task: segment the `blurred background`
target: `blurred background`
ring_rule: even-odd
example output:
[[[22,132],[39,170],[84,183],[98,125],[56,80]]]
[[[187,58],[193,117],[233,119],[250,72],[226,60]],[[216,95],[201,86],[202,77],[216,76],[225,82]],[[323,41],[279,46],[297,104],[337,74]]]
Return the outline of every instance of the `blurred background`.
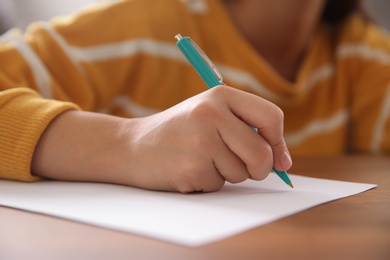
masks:
[[[390,10],[390,1],[388,0],[365,0],[363,1],[368,10],[373,16],[375,19],[375,21],[381,25],[389,31],[390,31],[390,14],[389,16]]]
[[[26,29],[27,25],[35,21],[46,21],[56,16],[69,14],[86,5],[100,1],[98,0],[0,0],[0,34],[13,27],[17,27],[22,29]]]
[[[13,27],[18,27],[24,30],[28,24],[34,21],[45,21],[55,16],[68,14],[84,6],[95,2],[104,1],[114,1],[112,0],[0,0],[0,34]],[[363,0],[367,8],[378,23],[390,31],[390,0]]]

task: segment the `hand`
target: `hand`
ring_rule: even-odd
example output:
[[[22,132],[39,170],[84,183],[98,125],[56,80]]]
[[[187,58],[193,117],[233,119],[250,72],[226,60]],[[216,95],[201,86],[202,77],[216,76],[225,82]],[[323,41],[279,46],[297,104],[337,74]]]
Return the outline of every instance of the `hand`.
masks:
[[[49,135],[40,139],[46,145],[38,146],[35,153],[33,164],[34,173],[51,178],[80,181],[97,181],[122,184],[148,189],[185,192],[200,191],[214,191],[220,189],[226,181],[233,183],[241,182],[249,178],[260,180],[265,178],[274,166],[280,170],[287,170],[292,164],[283,137],[283,115],[280,109],[271,103],[254,95],[231,88],[222,86],[204,92],[160,113],[145,118],[127,119],[75,111],[64,113],[48,129]],[[50,163],[48,158],[43,156],[42,152],[46,151],[47,156],[54,156],[58,145],[47,146],[52,140],[64,140],[65,149],[61,148],[62,152],[53,159],[64,158],[61,163]],[[259,134],[255,133],[248,125],[258,128]],[[71,121],[73,130],[65,130]],[[57,131],[61,138],[51,136]]]

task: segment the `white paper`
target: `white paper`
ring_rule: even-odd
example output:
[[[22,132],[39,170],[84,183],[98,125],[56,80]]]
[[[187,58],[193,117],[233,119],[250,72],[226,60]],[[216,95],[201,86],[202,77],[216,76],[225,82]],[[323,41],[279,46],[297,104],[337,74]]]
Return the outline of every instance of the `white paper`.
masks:
[[[216,241],[326,202],[363,192],[377,185],[345,182],[304,177],[289,174],[296,188],[292,189],[286,185],[273,173],[266,180],[258,182],[249,180],[240,184],[226,184],[219,192],[186,194],[150,191],[117,185],[89,183],[77,183],[50,181],[45,181],[33,183],[24,183],[0,180],[0,205],[41,213],[99,226],[132,233],[193,247]]]

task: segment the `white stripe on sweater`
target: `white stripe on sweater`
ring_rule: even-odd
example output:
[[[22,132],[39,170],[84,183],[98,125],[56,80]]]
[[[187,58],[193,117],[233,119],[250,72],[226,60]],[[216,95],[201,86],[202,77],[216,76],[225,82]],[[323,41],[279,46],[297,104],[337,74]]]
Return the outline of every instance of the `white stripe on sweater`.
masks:
[[[341,58],[352,57],[359,57],[364,59],[368,61],[375,61],[384,64],[390,64],[390,55],[384,50],[376,48],[372,48],[368,46],[361,44],[344,44],[337,48],[337,56]]]
[[[75,57],[79,60],[88,62],[104,60],[129,56],[134,56],[141,53],[145,53],[155,55],[161,57],[171,58],[176,60],[180,60],[184,61],[185,58],[178,48],[174,44],[157,41],[149,39],[140,39],[136,40],[132,40],[119,42],[111,44],[89,47],[79,48],[75,47],[71,47],[69,51]]]
[[[334,75],[334,68],[331,64],[327,64],[317,69],[311,73],[308,77],[306,81],[306,90],[307,92],[316,86],[321,82],[329,78]]]
[[[227,65],[221,64],[216,64],[220,72],[224,79],[226,79],[234,85],[236,84],[244,86],[251,90],[255,93],[270,101],[275,102],[281,101],[281,97],[275,94],[267,88],[251,74],[243,70],[240,70]]]
[[[52,98],[51,81],[49,73],[46,67],[35,53],[25,41],[21,38],[20,33],[13,30],[6,33],[0,37],[0,44],[7,44],[11,45],[18,50],[25,60],[32,72],[34,79],[39,91],[44,98]]]
[[[288,146],[293,147],[298,145],[307,139],[315,135],[327,133],[331,132],[347,123],[348,119],[348,113],[345,109],[336,113],[329,118],[313,121],[306,126],[306,127],[299,131],[294,133],[285,133],[285,139]]]
[[[180,1],[187,5],[188,10],[189,10],[194,13],[204,13],[208,11],[208,6],[205,0],[182,0]]]
[[[67,56],[73,63],[82,75],[84,75],[84,70],[83,70],[80,62],[76,56],[72,53],[72,49],[67,43],[64,38],[47,23],[41,22],[41,25],[50,35],[62,49]]]

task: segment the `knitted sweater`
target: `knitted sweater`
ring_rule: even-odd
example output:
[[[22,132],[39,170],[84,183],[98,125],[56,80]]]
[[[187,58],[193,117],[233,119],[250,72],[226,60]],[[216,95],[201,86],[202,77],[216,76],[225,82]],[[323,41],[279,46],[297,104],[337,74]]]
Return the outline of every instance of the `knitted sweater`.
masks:
[[[278,105],[285,113],[285,138],[292,155],[333,155],[352,152],[390,153],[390,37],[375,25],[366,22],[357,13],[346,20],[336,33],[322,24],[318,26],[294,83],[286,81],[263,59],[240,33],[224,6],[217,0],[184,1],[180,0],[132,0],[91,6],[71,16],[57,18],[49,22],[32,24],[25,34],[13,29],[0,37],[0,178],[30,181],[38,179],[30,174],[30,166],[34,148],[44,130],[55,117],[64,111],[72,109],[101,112],[124,117],[143,117],[168,108],[207,89],[205,85],[175,45],[174,36],[179,33],[192,38],[214,62],[222,74],[227,85],[259,95]]]

